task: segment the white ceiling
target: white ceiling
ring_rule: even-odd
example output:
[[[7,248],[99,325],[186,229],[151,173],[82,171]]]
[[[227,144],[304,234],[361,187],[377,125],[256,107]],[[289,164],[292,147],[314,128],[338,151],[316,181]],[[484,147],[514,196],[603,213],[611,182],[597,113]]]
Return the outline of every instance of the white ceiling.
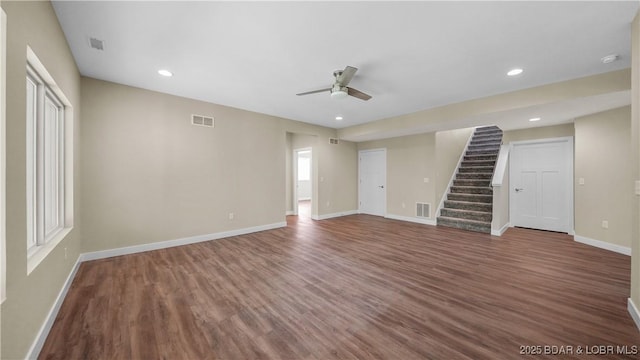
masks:
[[[340,128],[462,101],[630,67],[630,24],[639,7],[639,1],[538,2],[172,2],[54,1],[53,5],[81,72],[85,76],[335,128]],[[350,85],[373,96],[368,102],[353,98],[332,100],[328,92],[299,97],[295,93],[331,86],[332,72],[347,65],[360,68]],[[90,49],[88,37],[104,40],[105,51]],[[620,61],[602,65],[600,58],[611,53],[620,54]],[[513,79],[504,75],[512,67],[522,67],[526,72]],[[174,72],[173,78],[163,78],[156,73],[160,68]],[[572,115],[571,111],[556,109],[558,114]],[[603,103],[610,107],[612,99],[604,97]],[[338,122],[333,118],[341,114],[345,120]]]

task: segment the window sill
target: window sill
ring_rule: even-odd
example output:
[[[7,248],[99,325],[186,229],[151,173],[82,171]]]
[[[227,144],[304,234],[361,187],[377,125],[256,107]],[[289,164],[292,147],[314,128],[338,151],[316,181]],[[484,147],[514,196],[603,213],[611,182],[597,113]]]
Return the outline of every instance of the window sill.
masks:
[[[36,251],[28,257],[27,262],[27,275],[29,275],[55,248],[71,231],[74,228],[68,227],[63,229],[52,239],[46,244],[38,247]]]

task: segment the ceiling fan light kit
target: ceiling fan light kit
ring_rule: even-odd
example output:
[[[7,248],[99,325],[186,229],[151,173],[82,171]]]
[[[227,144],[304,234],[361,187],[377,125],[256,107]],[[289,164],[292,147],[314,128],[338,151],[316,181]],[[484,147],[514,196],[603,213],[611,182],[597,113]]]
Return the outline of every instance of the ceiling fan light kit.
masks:
[[[334,85],[334,86],[331,90],[331,98],[334,99],[342,99],[347,97],[348,95],[347,89],[338,85]]]
[[[334,71],[333,75],[335,79],[334,83],[331,88],[310,91],[296,94],[299,96],[306,95],[328,91],[330,91],[330,95],[332,99],[340,99],[348,96],[352,96],[365,101],[369,100],[371,96],[356,89],[347,86],[355,74],[358,69],[354,67],[348,66],[343,70],[338,70]]]

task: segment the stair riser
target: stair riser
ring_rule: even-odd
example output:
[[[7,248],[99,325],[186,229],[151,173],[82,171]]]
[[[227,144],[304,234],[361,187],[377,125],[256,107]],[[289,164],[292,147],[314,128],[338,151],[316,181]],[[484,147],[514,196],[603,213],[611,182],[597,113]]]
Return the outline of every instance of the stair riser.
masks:
[[[456,176],[456,180],[459,179],[492,179],[493,175],[493,173],[458,173]]]
[[[499,145],[469,145],[468,149],[466,149],[470,151],[481,150],[490,150],[495,152],[499,152]]]
[[[454,220],[444,219],[438,218],[437,223],[440,226],[444,226],[456,228],[470,231],[474,231],[484,233],[491,233],[491,224],[485,224],[469,223],[462,220]]]
[[[492,131],[477,131],[474,133],[474,137],[487,137],[491,136],[495,137],[504,135],[503,134],[502,131],[490,130]]]
[[[484,138],[478,139],[474,138],[470,143],[470,145],[490,145],[497,146],[501,145],[502,142],[501,138],[492,138],[482,139]]]
[[[452,194],[453,193],[470,194],[475,194],[492,195],[492,190],[491,188],[483,187],[464,187],[452,186],[450,190]]]
[[[491,166],[487,166],[489,167],[461,167],[458,169],[459,173],[493,173],[494,168]]]
[[[477,155],[473,156],[465,155],[463,159],[463,161],[491,161],[495,162],[497,159],[497,155]]]
[[[472,140],[493,139],[496,139],[501,140],[502,138],[502,133],[485,133],[483,134],[474,134]]]
[[[460,166],[463,167],[477,167],[488,166],[492,167],[494,166],[496,161],[494,160],[487,160],[467,161],[463,160]]]
[[[476,203],[462,202],[446,200],[444,203],[444,208],[455,209],[468,210],[475,211],[492,212],[492,205],[484,203]]]
[[[482,195],[463,194],[459,193],[451,193],[447,195],[447,199],[449,200],[456,201],[461,201],[481,203],[490,204],[492,203],[492,196]]]
[[[476,179],[457,179],[453,181],[453,185],[456,186],[469,186],[486,187],[490,187],[491,185],[491,180],[489,179],[478,180]]]
[[[500,149],[489,149],[491,150],[483,149],[468,149],[465,155],[469,156],[478,155],[496,155],[496,157],[499,150]]]
[[[476,221],[491,222],[492,218],[492,214],[488,213],[468,212],[463,210],[447,209],[443,208],[441,211],[441,215],[443,216],[460,219],[474,220]]]

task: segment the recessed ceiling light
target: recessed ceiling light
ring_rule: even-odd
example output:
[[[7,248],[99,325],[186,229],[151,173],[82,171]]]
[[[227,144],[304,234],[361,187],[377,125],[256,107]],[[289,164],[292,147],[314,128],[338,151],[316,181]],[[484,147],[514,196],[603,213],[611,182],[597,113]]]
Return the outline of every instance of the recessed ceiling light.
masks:
[[[339,121],[343,120],[343,117],[341,116],[337,116],[336,115],[335,120]]]
[[[523,71],[523,69],[519,68],[515,68],[507,72],[507,75],[510,76],[515,76],[521,74]]]
[[[601,62],[604,64],[612,63],[613,62],[618,60],[619,59],[619,55],[617,54],[611,54],[601,58]]]
[[[533,122],[541,120],[541,118],[539,117],[533,117],[535,118],[530,118],[529,121]]]
[[[158,74],[163,75],[161,76],[169,77],[173,76],[173,73],[167,70],[163,69],[159,70],[158,69]]]

